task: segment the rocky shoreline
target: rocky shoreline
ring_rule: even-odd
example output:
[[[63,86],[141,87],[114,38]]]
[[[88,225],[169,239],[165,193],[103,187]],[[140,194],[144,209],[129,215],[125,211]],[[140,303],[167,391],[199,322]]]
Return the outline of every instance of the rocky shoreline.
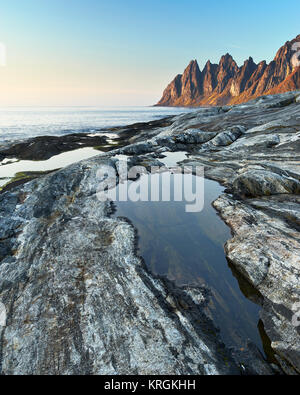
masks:
[[[119,135],[119,146],[107,152],[11,189],[0,195],[1,226],[0,243],[0,299],[8,308],[7,326],[0,330],[0,372],[4,374],[300,374],[300,326],[293,325],[294,307],[300,299],[300,91],[287,94],[263,97],[243,105],[199,109],[195,112],[148,123],[112,130]],[[116,165],[115,154],[129,155],[132,164],[156,165],[164,153],[184,151],[190,155],[181,165],[204,165],[205,176],[226,185],[226,193],[214,201],[214,206],[231,229],[234,237],[226,243],[226,253],[233,266],[260,295],[257,301],[262,307],[261,322],[271,343],[274,360],[266,363],[252,344],[243,351],[225,349],[214,324],[203,312],[210,296],[206,289],[187,287],[179,288],[170,282],[151,274],[137,255],[135,231],[131,224],[119,218],[111,218],[111,204],[97,201],[97,172],[101,166]]]
[[[89,133],[81,133],[69,134],[61,136],[42,136],[30,138],[17,142],[8,142],[0,144],[0,161],[7,159],[12,159],[42,161],[46,160],[56,155],[66,152],[87,147],[94,147],[101,151],[106,152],[113,151],[116,147],[121,147],[148,138],[152,130],[159,127],[165,127],[171,124],[174,116],[170,116],[163,119],[153,121],[145,123],[138,123],[130,125],[126,127],[118,127],[103,129],[100,131],[95,131],[93,134]]]

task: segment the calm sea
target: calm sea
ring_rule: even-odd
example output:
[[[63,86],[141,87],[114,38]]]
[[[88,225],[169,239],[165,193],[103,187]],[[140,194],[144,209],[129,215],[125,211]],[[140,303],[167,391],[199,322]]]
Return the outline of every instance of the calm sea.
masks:
[[[30,137],[48,135],[61,135],[79,132],[91,132],[100,130],[107,127],[122,126],[138,122],[145,122],[169,116],[192,111],[192,109],[182,108],[146,107],[10,107],[4,108],[3,106],[0,110],[0,142],[8,140],[16,140]]]

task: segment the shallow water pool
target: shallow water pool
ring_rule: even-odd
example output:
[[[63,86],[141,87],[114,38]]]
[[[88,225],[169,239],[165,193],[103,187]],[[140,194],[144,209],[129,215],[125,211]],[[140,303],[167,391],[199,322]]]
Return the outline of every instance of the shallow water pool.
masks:
[[[206,285],[211,289],[212,295],[208,310],[215,323],[220,329],[223,340],[229,346],[243,347],[248,339],[252,340],[263,352],[262,344],[258,329],[260,307],[246,298],[239,286],[238,280],[230,268],[225,256],[224,247],[225,242],[231,238],[230,230],[221,219],[212,206],[212,202],[223,193],[223,188],[216,182],[209,180],[204,180],[204,209],[198,213],[186,213],[186,202],[150,202],[116,202],[116,211],[115,216],[128,218],[138,231],[138,252],[153,273],[166,276],[180,285],[192,284],[197,285]],[[167,161],[169,165],[174,165],[172,158],[176,160],[184,160],[186,155],[168,154]],[[149,177],[149,183],[154,175],[142,176]]]
[[[94,157],[102,153],[94,148],[87,147],[65,152],[54,156],[47,160],[41,161],[20,160],[14,159],[6,159],[0,162],[0,187],[4,185],[12,179],[17,173],[30,172],[45,172],[54,170],[62,168],[82,160]]]

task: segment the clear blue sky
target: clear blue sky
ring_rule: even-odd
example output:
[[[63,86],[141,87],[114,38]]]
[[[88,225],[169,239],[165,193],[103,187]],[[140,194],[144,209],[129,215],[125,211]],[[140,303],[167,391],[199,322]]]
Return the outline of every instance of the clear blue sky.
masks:
[[[0,67],[0,105],[29,105],[42,104],[72,105],[151,104],[158,100],[164,88],[176,74],[181,73],[191,59],[196,58],[202,68],[207,59],[217,63],[223,53],[230,52],[239,64],[251,55],[257,62],[264,59],[271,61],[280,45],[300,34],[299,16],[300,12],[300,0],[254,0],[250,2],[233,0],[217,0],[213,1],[193,0],[9,0],[0,0],[0,41],[7,46],[7,67]]]

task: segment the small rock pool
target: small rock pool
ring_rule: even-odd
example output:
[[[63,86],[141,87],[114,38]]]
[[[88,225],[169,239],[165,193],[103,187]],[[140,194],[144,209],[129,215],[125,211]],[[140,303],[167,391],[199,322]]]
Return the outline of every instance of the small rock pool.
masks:
[[[54,156],[47,160],[41,161],[11,159],[6,159],[0,162],[0,188],[4,186],[12,180],[17,175],[26,172],[46,172],[62,168],[77,162],[81,160],[88,159],[101,154],[101,152],[91,147],[86,147],[70,151],[68,151]]]
[[[260,307],[245,297],[240,288],[237,274],[232,271],[224,253],[224,243],[231,238],[230,230],[221,219],[212,206],[212,202],[222,194],[224,188],[216,182],[204,179],[205,202],[203,211],[198,213],[186,213],[186,202],[130,202],[115,202],[116,208],[115,217],[126,217],[136,229],[138,234],[138,253],[153,273],[166,276],[180,285],[205,285],[211,289],[212,296],[208,311],[215,323],[220,329],[223,340],[227,346],[243,348],[248,338],[254,342],[263,353],[262,343],[258,328]],[[186,157],[184,153],[167,154],[164,163],[168,166],[172,166]],[[152,175],[142,177],[153,177]]]
[[[212,202],[223,192],[223,188],[216,182],[204,179],[204,186],[205,197],[204,202],[204,209],[198,213],[186,213],[186,201],[176,202],[172,201],[168,202],[115,202],[116,208],[115,216],[124,217],[131,221],[138,233],[138,251],[151,271],[157,274],[166,276],[180,285],[205,285],[211,289],[212,297],[207,310],[220,330],[225,344],[229,346],[243,347],[249,337],[263,352],[262,344],[258,329],[259,315],[259,307],[244,296],[240,288],[237,274],[232,272],[226,259],[224,251],[224,243],[231,238],[230,230],[220,218],[212,206]],[[72,163],[101,154],[92,148],[83,148],[74,151],[63,153],[45,161],[21,161],[15,160],[5,161],[0,164],[0,187],[12,179],[17,172],[26,171],[46,171],[64,167]],[[159,160],[167,166],[171,167],[187,158],[186,153],[182,152],[167,153],[165,158]]]

